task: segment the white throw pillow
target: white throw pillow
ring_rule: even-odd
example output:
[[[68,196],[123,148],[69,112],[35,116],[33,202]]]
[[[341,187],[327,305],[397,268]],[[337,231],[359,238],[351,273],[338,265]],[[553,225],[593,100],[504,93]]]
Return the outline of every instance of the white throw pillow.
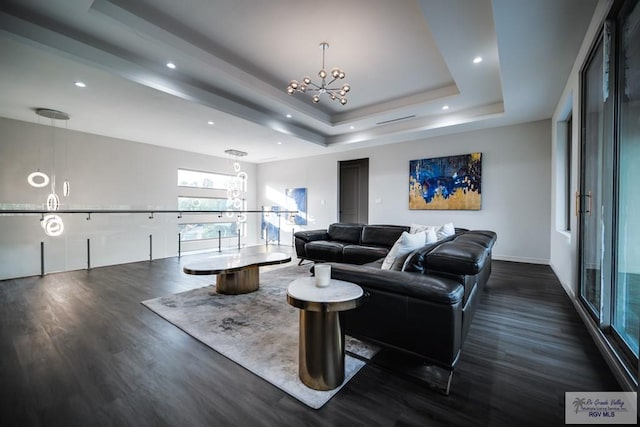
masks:
[[[424,231],[430,229],[434,229],[434,230],[439,227],[435,226],[432,226],[415,224],[411,224],[409,232],[413,234]]]
[[[449,236],[451,236],[455,234],[455,228],[452,222],[450,222],[443,225],[436,230],[436,235],[438,240],[441,240]]]
[[[391,269],[392,266],[395,260],[425,245],[427,237],[425,232],[421,232],[412,234],[405,232],[403,232],[399,239],[398,239],[385,258],[382,265],[381,269]]]
[[[436,234],[437,240],[441,240],[447,237],[455,234],[455,228],[452,221],[441,226],[433,226],[425,225],[411,224],[410,229],[410,233],[416,233],[429,230],[433,230]]]
[[[384,260],[382,264],[381,269],[387,270],[391,269],[391,267],[393,264],[397,256],[398,251],[400,246],[402,237],[400,237],[394,244],[393,246],[388,253]]]
[[[438,239],[436,231],[434,229],[430,228],[430,229],[425,230],[425,245],[428,244],[434,243],[439,240]]]

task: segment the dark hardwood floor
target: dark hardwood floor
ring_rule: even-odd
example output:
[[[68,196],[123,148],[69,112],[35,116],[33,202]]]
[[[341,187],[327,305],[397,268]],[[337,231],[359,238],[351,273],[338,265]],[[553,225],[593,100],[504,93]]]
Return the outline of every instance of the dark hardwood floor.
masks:
[[[285,393],[197,341],[141,305],[143,300],[206,285],[211,278],[185,275],[180,267],[194,257],[173,258],[0,282],[0,426],[286,426],[295,425],[440,426],[564,426],[564,391],[619,391],[618,386],[549,266],[494,261],[493,273],[474,320],[453,380],[451,394],[445,397],[408,374],[374,363],[368,365],[320,410],[310,409]]]

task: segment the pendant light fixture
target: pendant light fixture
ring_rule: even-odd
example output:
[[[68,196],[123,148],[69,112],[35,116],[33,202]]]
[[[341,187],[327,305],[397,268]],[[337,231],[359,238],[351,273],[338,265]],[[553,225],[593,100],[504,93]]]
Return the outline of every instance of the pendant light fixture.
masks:
[[[335,67],[331,69],[329,73],[325,70],[325,52],[329,45],[327,42],[321,42],[319,46],[322,50],[322,67],[318,74],[321,79],[320,85],[312,82],[310,77],[305,76],[300,83],[296,80],[291,80],[287,88],[287,92],[290,96],[297,92],[303,93],[310,92],[317,92],[312,97],[312,102],[317,104],[320,100],[320,95],[324,94],[328,95],[331,100],[336,100],[343,105],[347,104],[346,94],[350,91],[351,87],[347,82],[340,87],[330,87],[335,81],[345,79],[345,73],[342,69]]]
[[[28,177],[29,184],[37,188],[42,188],[51,182],[51,191],[46,200],[46,209],[52,213],[60,209],[60,201],[59,197],[56,193],[55,182],[56,184],[55,173],[55,120],[69,120],[69,114],[56,110],[41,108],[34,110],[38,116],[49,118],[51,120],[52,132],[52,144],[51,161],[52,169],[51,178],[38,170],[32,173]],[[61,235],[64,229],[64,225],[60,216],[51,214],[42,217],[41,225],[46,234],[53,237]],[[68,197],[70,187],[67,179],[63,186],[63,195]]]

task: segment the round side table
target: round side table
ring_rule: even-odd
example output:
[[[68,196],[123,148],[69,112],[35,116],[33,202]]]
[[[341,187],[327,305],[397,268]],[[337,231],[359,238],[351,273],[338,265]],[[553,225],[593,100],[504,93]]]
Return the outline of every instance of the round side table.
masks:
[[[364,293],[361,287],[354,283],[331,279],[329,287],[316,287],[315,282],[315,277],[307,277],[292,281],[287,290],[287,300],[290,305],[300,309],[299,334],[299,376],[303,383],[309,387],[318,390],[328,390],[335,389],[344,382],[345,337],[344,330],[340,325],[339,312],[353,309],[362,304]]]

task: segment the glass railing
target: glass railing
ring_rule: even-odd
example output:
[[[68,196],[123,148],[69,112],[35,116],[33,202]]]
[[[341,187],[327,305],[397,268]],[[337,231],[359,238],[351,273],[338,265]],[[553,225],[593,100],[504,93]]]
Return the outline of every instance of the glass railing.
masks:
[[[295,228],[289,225],[286,219],[296,215],[297,211],[253,210],[233,211],[201,210],[131,209],[127,207],[104,209],[85,208],[48,211],[34,206],[2,204],[0,210],[0,227],[3,231],[0,235],[0,280],[44,274],[54,272],[96,268],[102,266],[179,256],[190,253],[206,251],[223,252],[258,245],[292,245]],[[53,227],[54,234],[48,232],[47,227],[52,215],[59,217],[61,225]]]

